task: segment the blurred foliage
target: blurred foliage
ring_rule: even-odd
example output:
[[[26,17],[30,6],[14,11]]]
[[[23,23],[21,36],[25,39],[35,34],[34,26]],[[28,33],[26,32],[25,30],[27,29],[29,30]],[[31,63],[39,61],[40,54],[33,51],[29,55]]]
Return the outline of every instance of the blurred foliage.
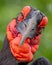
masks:
[[[8,24],[11,20],[12,18],[16,17],[21,10],[24,6],[29,5],[33,7],[38,9],[44,13],[45,13],[45,14],[48,18],[49,21],[47,26],[45,30],[42,35],[40,46],[37,52],[34,57],[36,58],[42,56],[43,56],[49,59],[51,63],[52,61],[52,0],[0,0],[0,50],[2,48],[2,44],[4,40],[4,38],[6,34],[6,28]]]

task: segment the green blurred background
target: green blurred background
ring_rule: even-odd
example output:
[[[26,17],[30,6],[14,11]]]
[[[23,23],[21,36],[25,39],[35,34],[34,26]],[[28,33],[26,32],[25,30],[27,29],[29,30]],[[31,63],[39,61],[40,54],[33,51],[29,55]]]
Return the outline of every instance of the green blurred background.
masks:
[[[2,43],[3,45],[4,38],[6,34],[6,28],[8,24],[11,20],[13,18],[17,16],[24,6],[29,5],[40,10],[41,11],[47,16],[49,21],[47,26],[45,30],[42,35],[40,46],[38,50],[34,56],[36,58],[42,56],[43,56],[49,59],[51,63],[52,61],[52,0],[0,0],[0,50],[2,47]]]

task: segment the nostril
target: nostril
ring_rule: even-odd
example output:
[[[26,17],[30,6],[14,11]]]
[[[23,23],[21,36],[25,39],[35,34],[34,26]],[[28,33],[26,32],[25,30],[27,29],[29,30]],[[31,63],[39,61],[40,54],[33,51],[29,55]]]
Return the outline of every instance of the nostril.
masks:
[[[25,26],[26,27],[27,27],[26,23]]]
[[[25,27],[27,27],[27,25],[28,24],[24,23]]]

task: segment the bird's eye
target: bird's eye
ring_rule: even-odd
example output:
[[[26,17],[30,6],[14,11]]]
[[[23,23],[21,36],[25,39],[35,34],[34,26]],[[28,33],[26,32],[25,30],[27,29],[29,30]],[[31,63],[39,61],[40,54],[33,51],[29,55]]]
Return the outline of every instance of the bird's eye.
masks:
[[[34,29],[31,30],[34,31]]]

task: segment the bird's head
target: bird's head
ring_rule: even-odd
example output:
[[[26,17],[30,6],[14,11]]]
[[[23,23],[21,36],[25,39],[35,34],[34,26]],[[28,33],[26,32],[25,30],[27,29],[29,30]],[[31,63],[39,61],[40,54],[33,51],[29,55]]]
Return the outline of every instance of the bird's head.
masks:
[[[17,29],[23,36],[25,40],[25,37],[33,38],[35,36],[41,33],[42,31],[45,27],[48,21],[47,17],[40,11],[31,7],[32,6],[25,6],[20,13],[20,15],[16,18],[18,23],[17,28]]]

